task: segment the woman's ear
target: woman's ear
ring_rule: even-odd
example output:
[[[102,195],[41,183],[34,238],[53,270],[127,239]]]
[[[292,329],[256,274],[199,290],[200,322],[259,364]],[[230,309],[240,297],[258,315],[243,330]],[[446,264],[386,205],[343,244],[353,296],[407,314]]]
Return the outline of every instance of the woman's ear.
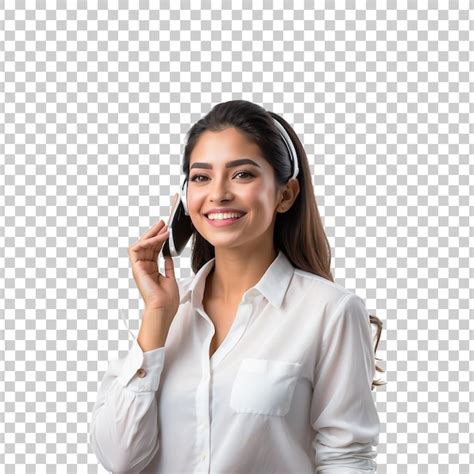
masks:
[[[285,186],[281,193],[280,203],[277,209],[280,212],[286,212],[293,204],[300,191],[299,183],[296,178],[291,178]]]

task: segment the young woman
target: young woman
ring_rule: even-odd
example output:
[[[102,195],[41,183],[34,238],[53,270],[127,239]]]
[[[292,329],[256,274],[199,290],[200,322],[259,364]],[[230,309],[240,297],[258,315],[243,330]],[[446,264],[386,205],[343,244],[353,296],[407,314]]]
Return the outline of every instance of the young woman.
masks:
[[[111,362],[102,380],[93,413],[90,432],[92,446],[101,464],[111,472],[188,473],[254,473],[375,472],[379,429],[379,419],[372,396],[376,368],[370,322],[378,322],[378,338],[381,330],[380,319],[369,315],[361,298],[334,282],[330,269],[330,249],[317,208],[306,154],[294,130],[279,116],[251,102],[236,100],[219,104],[189,130],[182,168],[186,178],[186,207],[193,225],[192,258],[193,277],[177,282],[172,257],[165,257],[165,276],[159,273],[157,258],[168,233],[162,220],[149,229],[129,250],[133,275],[146,305],[139,332],[126,358]]]

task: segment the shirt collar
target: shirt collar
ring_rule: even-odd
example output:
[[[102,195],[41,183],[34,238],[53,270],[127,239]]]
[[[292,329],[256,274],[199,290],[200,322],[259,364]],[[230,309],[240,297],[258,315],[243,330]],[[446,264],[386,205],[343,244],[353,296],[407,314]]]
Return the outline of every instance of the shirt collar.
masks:
[[[275,308],[280,309],[294,271],[294,267],[285,254],[279,249],[277,256],[267,269],[256,285],[245,292],[243,299],[246,300],[259,293],[263,295]],[[214,266],[215,262],[215,257],[204,264],[194,276],[184,281],[180,289],[180,304],[184,303],[191,299],[194,306],[199,306],[202,302],[206,278]]]

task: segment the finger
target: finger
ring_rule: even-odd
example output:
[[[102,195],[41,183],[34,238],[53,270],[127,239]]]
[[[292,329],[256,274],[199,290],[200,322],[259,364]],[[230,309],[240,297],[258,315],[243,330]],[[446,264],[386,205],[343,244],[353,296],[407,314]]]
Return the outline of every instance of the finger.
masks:
[[[157,235],[149,237],[145,239],[140,240],[133,248],[135,250],[141,248],[147,247],[163,240],[163,241],[167,239],[169,235],[169,230],[165,229],[167,230],[161,231],[157,234]]]
[[[148,239],[152,243],[153,251],[152,261],[157,261],[159,255],[162,251],[163,246],[165,245],[167,240],[169,239],[170,233],[169,229],[167,228],[163,230],[157,235],[158,236]],[[161,236],[165,236],[162,239]]]
[[[158,255],[161,250],[163,244],[169,236],[169,231],[165,231],[158,234],[157,236],[148,238],[149,239],[137,241],[134,245],[129,248],[129,257],[132,263],[132,264],[139,260],[150,260],[155,261]]]
[[[147,231],[141,236],[140,236],[138,240],[142,240],[146,239],[151,236],[156,234],[159,231],[165,226],[165,223],[162,219],[156,223]]]
[[[169,233],[167,227],[164,231],[163,228],[157,235],[150,237],[146,239],[137,240],[130,248],[129,246],[129,252],[134,252],[136,253],[151,246],[156,245],[156,243],[164,239],[168,239]]]
[[[172,257],[168,255],[169,256],[165,256],[165,274],[166,278],[175,277],[174,270],[174,263]]]

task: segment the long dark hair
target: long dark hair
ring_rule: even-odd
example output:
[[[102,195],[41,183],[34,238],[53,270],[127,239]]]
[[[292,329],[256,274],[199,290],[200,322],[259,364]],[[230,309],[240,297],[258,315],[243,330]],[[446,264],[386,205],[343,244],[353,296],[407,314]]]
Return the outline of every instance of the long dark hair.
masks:
[[[297,153],[299,172],[298,177],[300,191],[290,209],[283,213],[277,213],[273,237],[275,249],[282,251],[296,268],[315,274],[334,282],[333,276],[330,270],[331,256],[330,246],[319,214],[312,184],[312,178],[305,150],[293,128],[280,116],[246,100],[232,100],[214,106],[209,113],[194,124],[188,132],[183,161],[183,174],[189,179],[190,156],[200,136],[206,131],[218,132],[231,127],[235,128],[260,148],[263,157],[273,168],[278,186],[283,186],[292,175],[291,161],[288,155],[288,151],[273,120],[276,119],[288,132]],[[195,230],[192,237],[191,266],[195,274],[206,262],[215,257],[214,247]],[[376,315],[369,315],[369,322],[377,326],[377,333],[373,341],[374,356],[377,349],[382,329],[382,322]],[[381,380],[373,380],[372,387],[384,385]],[[376,370],[380,372],[385,370],[376,365]]]

